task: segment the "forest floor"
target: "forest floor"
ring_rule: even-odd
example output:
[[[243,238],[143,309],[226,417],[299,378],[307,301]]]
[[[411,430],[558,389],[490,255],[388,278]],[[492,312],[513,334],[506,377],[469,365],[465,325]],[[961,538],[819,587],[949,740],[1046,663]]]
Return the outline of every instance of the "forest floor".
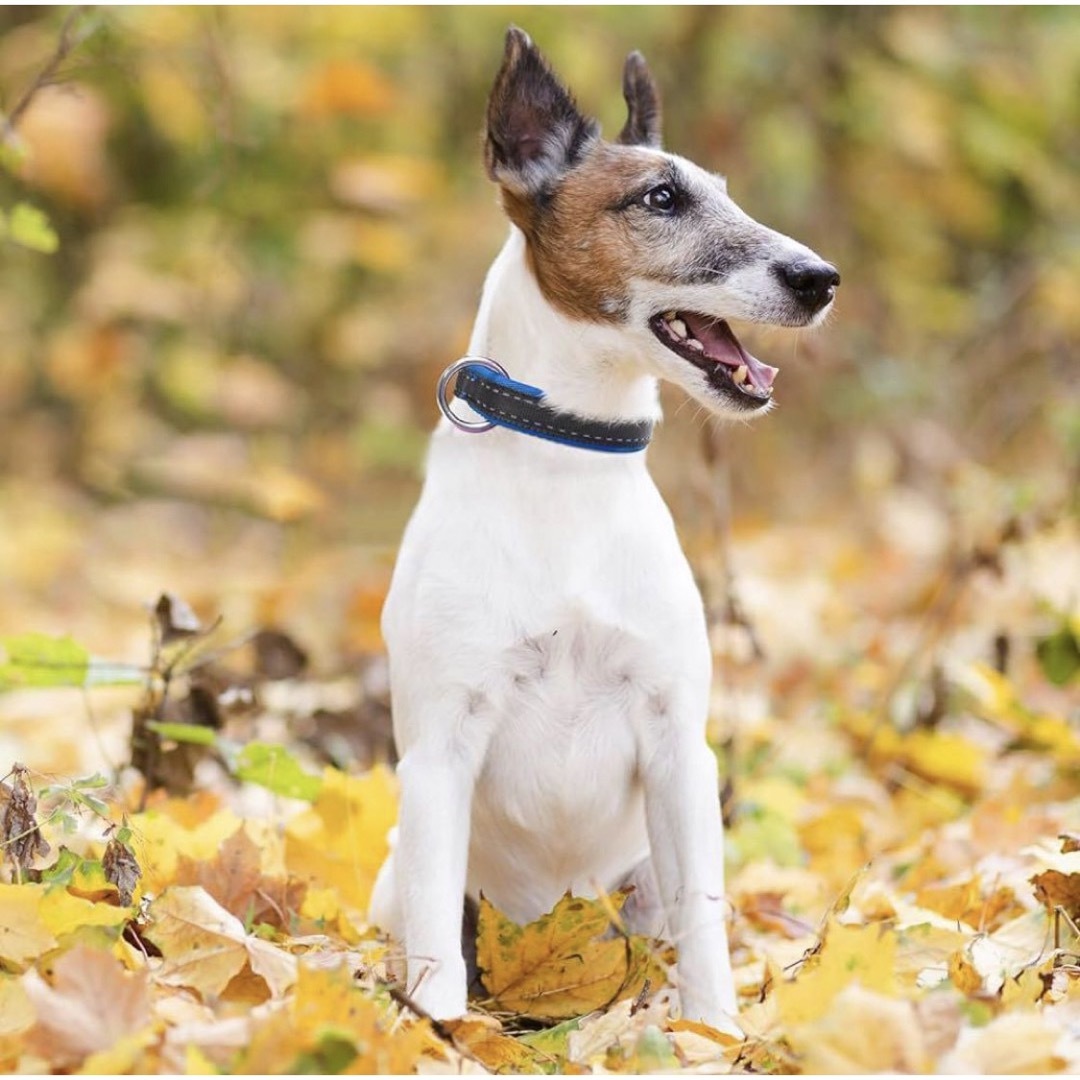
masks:
[[[394,976],[395,947],[365,922],[365,909],[396,811],[385,670],[376,624],[391,557],[338,550],[293,560],[258,527],[222,539],[202,519],[163,506],[105,512],[90,533],[71,535],[71,504],[35,501],[0,541],[11,598],[0,618],[0,773],[4,884],[0,884],[0,1069],[131,1073],[472,1071],[1063,1072],[1080,1070],[1080,754],[1076,701],[1080,534],[1064,514],[992,515],[975,495],[947,515],[913,491],[888,488],[850,531],[835,522],[737,528],[722,559],[713,535],[686,538],[709,600],[717,672],[711,731],[724,772],[731,935],[744,1041],[672,1018],[664,982],[671,951],[621,932],[618,896],[561,904],[547,920],[519,930],[485,907],[478,946],[487,994],[467,1020],[437,1024],[418,1016]]]

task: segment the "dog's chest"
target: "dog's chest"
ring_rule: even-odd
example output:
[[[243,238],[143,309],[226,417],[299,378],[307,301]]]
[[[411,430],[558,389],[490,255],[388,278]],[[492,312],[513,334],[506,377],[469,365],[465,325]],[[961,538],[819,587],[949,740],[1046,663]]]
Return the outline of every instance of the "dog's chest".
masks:
[[[662,711],[668,698],[662,677],[658,683],[648,643],[598,620],[578,604],[568,603],[558,614],[551,629],[525,638],[501,657],[504,674],[491,697],[496,722],[475,792],[473,817],[475,885],[522,917],[534,917],[568,888],[588,889],[597,882],[608,888],[640,858],[646,846],[640,772],[641,730],[651,711]],[[520,880],[514,864],[529,867],[527,878]],[[498,853],[489,867],[486,853]]]

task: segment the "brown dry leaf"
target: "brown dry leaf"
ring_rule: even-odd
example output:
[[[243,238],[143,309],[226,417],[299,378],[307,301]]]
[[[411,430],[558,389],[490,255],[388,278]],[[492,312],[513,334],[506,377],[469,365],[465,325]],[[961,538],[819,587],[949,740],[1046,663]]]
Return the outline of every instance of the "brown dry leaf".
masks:
[[[307,887],[300,882],[270,877],[262,873],[262,851],[251,838],[246,829],[242,827],[226,840],[213,860],[180,858],[176,868],[175,883],[183,886],[200,885],[223,907],[247,925],[264,923],[286,930],[290,912],[299,912]]]
[[[167,645],[179,640],[190,638],[203,633],[204,628],[201,621],[187,602],[174,594],[167,592],[160,595],[154,607],[155,622],[162,643]]]
[[[175,886],[151,905],[152,923],[143,934],[160,949],[165,962],[154,978],[160,984],[194,988],[205,998],[220,997],[231,981],[249,964],[253,972],[263,978],[273,997],[281,996],[296,979],[296,959],[269,943],[246,934],[242,924],[199,886]]]
[[[48,854],[49,846],[42,836],[36,818],[37,801],[27,783],[28,770],[24,766],[15,765],[12,770],[12,784],[0,783],[0,863],[5,858],[10,859],[22,874],[26,871],[36,856]]]
[[[129,906],[132,902],[134,893],[142,874],[140,867],[129,847],[114,837],[108,843],[102,858],[102,866],[105,878],[108,882],[116,887],[120,902],[123,906]]]
[[[812,925],[783,910],[783,893],[775,892],[761,892],[745,895],[739,902],[739,913],[752,925],[767,932],[780,933],[783,937],[794,940],[814,932],[816,928]]]
[[[501,1008],[538,1019],[562,1020],[605,1007],[618,999],[637,995],[648,978],[653,987],[662,986],[665,976],[659,954],[648,939],[632,936],[600,940],[613,924],[608,904],[566,894],[550,913],[520,928],[482,896],[476,954],[484,985]],[[621,910],[629,893],[613,894],[616,910]]]
[[[1080,918],[1080,873],[1065,873],[1051,868],[1033,876],[1030,880],[1034,887],[1036,898],[1051,911],[1060,905],[1074,920]]]
[[[916,1010],[911,1003],[883,995],[859,985],[848,985],[834,998],[828,1011],[816,1022],[792,1027],[788,1035],[789,1042],[798,1055],[802,1072],[809,1074],[923,1073],[931,1068]]]
[[[51,986],[33,970],[23,975],[23,985],[36,1011],[36,1022],[27,1035],[27,1045],[50,1063],[55,1070],[67,1070],[79,1065],[90,1055],[109,1050],[126,1037],[139,1034],[151,1020],[147,974],[128,972],[116,958],[106,952],[78,945],[57,959]]]

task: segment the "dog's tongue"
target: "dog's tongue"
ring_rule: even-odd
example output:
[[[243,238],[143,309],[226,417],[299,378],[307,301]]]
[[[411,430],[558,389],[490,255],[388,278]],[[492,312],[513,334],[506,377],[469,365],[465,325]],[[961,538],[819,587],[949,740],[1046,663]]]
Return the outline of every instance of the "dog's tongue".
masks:
[[[750,382],[758,389],[768,390],[771,386],[779,370],[761,362],[746,351],[731,330],[726,321],[708,319],[697,314],[679,312],[680,316],[687,326],[692,336],[702,343],[705,354],[709,359],[733,368],[746,365]]]

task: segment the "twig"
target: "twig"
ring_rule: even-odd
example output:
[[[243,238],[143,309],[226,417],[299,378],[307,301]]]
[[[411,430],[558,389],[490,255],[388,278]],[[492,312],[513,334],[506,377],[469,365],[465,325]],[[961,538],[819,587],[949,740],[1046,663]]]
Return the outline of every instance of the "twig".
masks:
[[[400,1006],[412,1012],[417,1018],[427,1021],[436,1035],[452,1049],[466,1058],[487,1068],[484,1062],[465,1047],[455,1040],[452,1033],[445,1024],[435,1018],[403,990],[383,981],[380,985],[385,988],[392,1000]]]
[[[10,136],[38,92],[52,81],[59,67],[70,54],[82,41],[73,34],[76,22],[87,8],[81,5],[72,8],[66,17],[60,31],[60,36],[53,54],[4,119],[5,135]]]
[[[427,1021],[438,1036],[445,1041],[454,1046],[452,1034],[442,1022],[436,1019],[403,990],[385,982],[381,984],[395,1003],[413,1013],[417,1018]]]

